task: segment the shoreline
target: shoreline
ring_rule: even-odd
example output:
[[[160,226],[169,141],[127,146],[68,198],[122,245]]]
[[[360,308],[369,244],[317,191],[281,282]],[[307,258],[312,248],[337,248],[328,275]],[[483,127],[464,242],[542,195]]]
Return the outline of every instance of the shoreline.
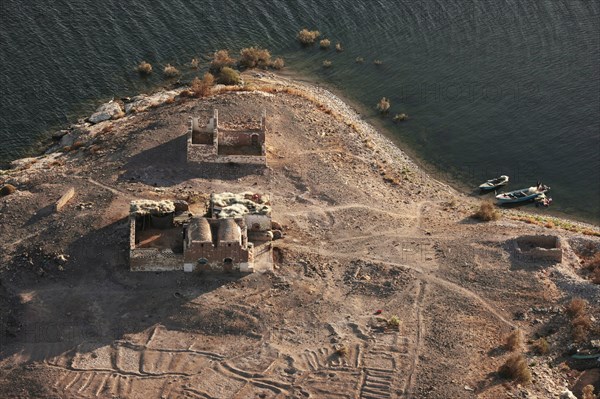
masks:
[[[379,144],[405,164],[418,171],[420,179],[432,181],[447,189],[451,189],[454,193],[478,202],[485,200],[468,189],[468,185],[456,179],[444,179],[437,176],[441,171],[413,151],[405,151],[407,145],[393,135],[383,126],[376,126],[364,117],[366,114],[364,106],[356,101],[345,98],[341,90],[323,82],[318,82],[294,71],[281,73],[275,73],[268,71],[249,70],[245,73],[246,77],[251,76],[260,76],[257,81],[270,82],[277,85],[299,89],[317,97],[346,118],[350,119],[354,123],[360,124],[366,136],[378,138]],[[39,149],[40,153],[29,157],[18,158],[7,163],[8,169],[0,169],[0,177],[10,171],[15,169],[14,165],[23,165],[31,160],[52,154],[60,149],[62,138],[71,132],[81,128],[87,128],[99,125],[89,123],[89,116],[80,117],[76,123],[67,124],[64,128],[53,133],[48,131],[32,148],[32,152]],[[509,219],[518,220],[530,219],[530,223],[543,225],[549,221],[559,225],[577,225],[583,230],[595,230],[600,231],[600,224],[594,224],[571,215],[550,211],[546,214],[534,213],[525,210],[497,207],[501,212],[510,216]],[[130,99],[143,98],[148,100],[152,103],[147,105],[139,112],[143,112],[148,108],[159,107],[168,103],[167,99],[185,90],[188,86],[184,84],[176,85],[172,84],[168,86],[159,86],[147,94],[142,92]],[[134,115],[127,113],[124,117]]]
[[[363,121],[371,126],[379,133],[389,140],[391,144],[397,147],[417,165],[422,172],[426,174],[431,178],[444,183],[460,193],[475,199],[495,201],[487,192],[485,195],[479,195],[479,191],[458,177],[447,172],[432,163],[412,149],[409,144],[405,142],[391,131],[385,124],[386,121],[376,119],[376,116],[365,118],[363,116],[368,115],[367,111],[367,107],[356,100],[348,98],[344,93],[342,89],[335,86],[324,81],[313,79],[294,70],[289,69],[282,73],[278,71],[278,75],[291,81],[300,82],[310,86],[314,86],[328,91],[339,99],[343,103],[349,106],[351,110],[361,116]],[[544,212],[537,212],[521,211],[517,209],[514,211],[532,215],[535,217],[566,220],[591,226],[600,227],[600,219],[594,222],[590,222],[585,216],[576,215],[554,210],[551,207],[544,209]],[[502,207],[499,209],[511,209]]]

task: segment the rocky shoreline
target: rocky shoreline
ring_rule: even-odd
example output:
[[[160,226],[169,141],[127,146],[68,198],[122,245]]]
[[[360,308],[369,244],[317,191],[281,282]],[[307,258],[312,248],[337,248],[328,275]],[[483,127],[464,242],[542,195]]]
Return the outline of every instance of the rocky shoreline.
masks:
[[[388,138],[363,119],[360,114],[337,95],[326,89],[310,83],[303,82],[277,74],[265,72],[253,72],[246,74],[246,86],[253,81],[271,87],[284,87],[296,90],[309,100],[314,101],[332,110],[348,124],[353,126],[361,140],[371,141],[381,148],[385,146],[385,153],[391,155],[385,160],[391,164],[399,162],[395,169],[408,168],[422,180],[436,183],[445,189],[460,192],[445,182],[436,179],[419,167],[417,163]],[[101,104],[92,115],[51,134],[52,142],[46,145],[43,155],[50,155],[49,162],[54,162],[57,152],[69,150],[74,146],[90,145],[96,135],[104,130],[113,121],[143,112],[167,104],[171,104],[190,88],[186,86],[181,86],[176,88],[162,89],[150,94],[142,94]],[[558,226],[564,226],[567,230],[583,232],[588,235],[600,235],[600,226],[564,216],[540,216],[516,209],[502,209],[503,213],[515,220],[520,220],[530,223],[543,225],[551,222]],[[44,166],[44,156],[40,156],[17,159],[10,163],[10,168],[14,170],[38,161]],[[220,85],[215,88],[216,92],[231,89]],[[0,170],[0,176],[9,172]],[[248,90],[242,85],[239,90]]]

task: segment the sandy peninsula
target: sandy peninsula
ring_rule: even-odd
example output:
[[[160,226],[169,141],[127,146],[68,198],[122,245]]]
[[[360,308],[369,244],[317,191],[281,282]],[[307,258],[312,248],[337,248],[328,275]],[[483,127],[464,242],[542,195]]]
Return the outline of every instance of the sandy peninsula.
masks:
[[[598,374],[600,286],[593,283],[589,265],[600,247],[597,227],[567,222],[543,223],[517,211],[502,209],[499,221],[481,222],[470,217],[481,203],[428,176],[410,158],[330,91],[268,73],[245,72],[243,87],[215,87],[213,96],[195,99],[181,94],[184,88],[131,98],[127,103],[102,107],[92,123],[82,122],[57,135],[54,145],[42,156],[19,160],[0,175],[0,185],[11,184],[17,191],[0,199],[1,272],[0,279],[0,396],[6,398],[558,398],[567,388],[579,395],[584,384],[599,384]],[[130,201],[137,199],[179,199],[201,204],[211,192],[269,192],[273,199],[273,217],[283,228],[284,238],[274,241],[275,271],[245,275],[225,274],[129,272],[127,215]],[[188,166],[185,135],[191,115],[207,120],[216,108],[226,122],[243,123],[267,111],[267,168],[229,165],[219,168]],[[498,374],[501,366],[514,354],[523,356],[532,382],[519,382]],[[76,194],[57,212],[56,201],[72,187]],[[573,309],[573,298],[584,299],[581,309]],[[560,259],[542,256],[559,248]],[[520,338],[507,346],[510,333]]]

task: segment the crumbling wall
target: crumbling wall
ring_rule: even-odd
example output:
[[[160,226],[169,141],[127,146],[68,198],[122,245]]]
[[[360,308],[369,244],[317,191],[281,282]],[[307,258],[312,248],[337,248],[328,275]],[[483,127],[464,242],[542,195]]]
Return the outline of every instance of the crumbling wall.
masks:
[[[515,240],[515,253],[520,257],[535,260],[545,260],[557,262],[562,262],[563,249],[561,240],[558,236],[542,235],[522,236]]]
[[[220,129],[218,123],[218,111],[214,110],[213,116],[209,121],[206,126],[202,127],[197,118],[190,118],[187,134],[187,161],[191,163],[203,163],[207,162],[218,163],[236,163],[258,165],[266,165],[266,115],[263,110],[259,129],[242,129],[238,130],[226,129]]]
[[[183,255],[174,253],[173,251],[168,249],[162,250],[155,248],[137,248],[130,251],[130,271],[172,271],[183,270]]]

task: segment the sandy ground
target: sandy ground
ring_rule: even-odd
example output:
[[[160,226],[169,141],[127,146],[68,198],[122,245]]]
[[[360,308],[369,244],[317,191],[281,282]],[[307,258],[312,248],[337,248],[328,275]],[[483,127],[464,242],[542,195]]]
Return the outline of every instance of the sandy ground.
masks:
[[[588,299],[594,324],[589,340],[598,338],[600,288],[581,276],[582,261],[600,248],[600,239],[511,220],[507,210],[499,221],[482,223],[469,218],[478,202],[423,174],[415,164],[331,93],[264,74],[248,74],[245,79],[265,91],[228,92],[205,99],[181,99],[120,119],[83,129],[80,148],[20,163],[20,169],[0,175],[0,182],[12,182],[19,191],[0,200],[1,271],[0,398],[361,398],[551,398],[573,383],[580,373],[561,366],[569,362],[570,326],[562,306],[575,296]],[[211,192],[247,190],[272,193],[274,218],[285,227],[286,238],[275,242],[276,272],[243,276],[172,273],[133,273],[128,271],[128,202],[136,198],[201,199]],[[185,163],[185,135],[189,116],[208,118],[217,107],[222,121],[243,122],[266,109],[268,117],[268,168],[249,168],[238,165],[192,167]],[[510,353],[503,347],[505,335],[519,327],[530,340],[544,335],[551,344],[551,353],[537,357],[526,343],[522,346],[533,371],[533,384],[525,387],[500,378],[496,371]],[[560,264],[524,258],[514,251],[514,238],[528,234],[550,234],[563,238],[564,258]],[[76,187],[76,197],[60,212],[53,211],[53,204],[68,187]],[[269,93],[276,86],[292,92]]]

